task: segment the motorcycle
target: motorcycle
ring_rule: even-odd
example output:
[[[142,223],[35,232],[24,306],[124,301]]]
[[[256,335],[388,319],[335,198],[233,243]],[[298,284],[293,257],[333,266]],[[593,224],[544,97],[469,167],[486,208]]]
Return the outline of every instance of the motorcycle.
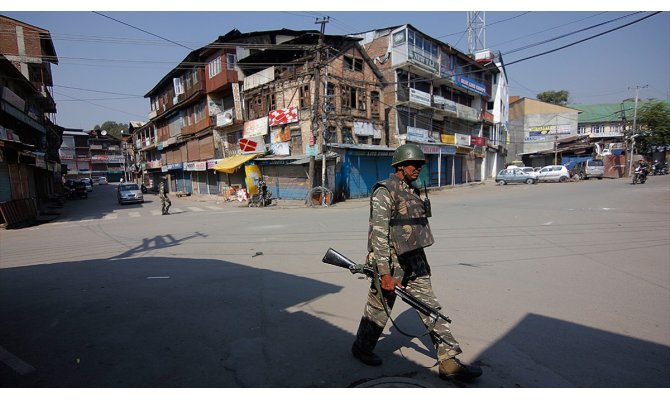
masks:
[[[659,162],[655,163],[652,169],[651,174],[656,175],[663,175],[668,174],[668,164],[666,163],[662,163]]]
[[[632,184],[636,184],[638,183],[642,184],[646,182],[647,176],[646,168],[639,166],[635,169],[632,180]]]
[[[265,207],[271,205],[273,199],[271,191],[267,190],[267,185],[263,180],[259,180],[259,193],[251,195],[248,201],[248,207]]]
[[[146,186],[144,185],[146,184],[141,184],[141,191],[143,194],[147,194],[148,191]]]

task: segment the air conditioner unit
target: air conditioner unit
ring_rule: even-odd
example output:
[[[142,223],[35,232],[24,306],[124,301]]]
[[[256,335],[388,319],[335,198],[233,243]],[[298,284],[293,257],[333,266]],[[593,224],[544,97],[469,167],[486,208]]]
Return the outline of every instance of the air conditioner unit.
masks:
[[[232,124],[234,119],[234,114],[232,109],[228,109],[223,112],[224,113],[217,114],[217,126],[224,126]]]

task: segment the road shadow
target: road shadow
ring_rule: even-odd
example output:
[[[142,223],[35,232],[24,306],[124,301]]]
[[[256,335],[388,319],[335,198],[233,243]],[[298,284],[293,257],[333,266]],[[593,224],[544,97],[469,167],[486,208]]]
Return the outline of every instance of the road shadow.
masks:
[[[267,387],[306,388],[349,387],[361,381],[388,376],[414,376],[417,366],[393,355],[388,356],[390,369],[368,367],[354,359],[349,350],[355,335],[307,312],[314,301],[340,291],[341,287],[311,279],[213,259],[179,259],[163,257],[138,257],[143,244],[135,250],[110,259],[96,259],[0,269],[0,350],[6,353],[0,363],[0,387],[31,388],[177,388],[260,388]],[[167,246],[171,244],[151,239],[152,245]],[[343,314],[340,318],[360,318]]]
[[[484,375],[470,386],[485,388],[507,387],[538,388],[670,388],[670,347],[570,322],[535,314],[527,314],[521,321],[479,355],[467,354],[468,358],[484,369]],[[396,351],[403,348],[411,348],[430,357],[434,354],[432,343],[427,335],[414,340],[399,333],[395,327],[391,326],[389,336],[385,338],[388,351]],[[394,318],[399,327],[407,333],[419,335],[424,333],[423,325],[413,309],[407,309]],[[455,334],[462,345],[468,340]]]
[[[88,198],[84,199],[69,199],[64,201],[63,206],[59,209],[57,218],[50,219],[48,222],[55,221],[76,221],[102,219],[109,215],[119,211],[123,212],[132,211],[138,211],[144,208],[156,209],[160,209],[160,200],[157,194],[148,193],[144,195],[144,203],[138,203],[118,204],[117,193],[118,184],[111,184],[109,185],[93,185],[93,191],[88,193]]]
[[[391,325],[375,349],[385,362],[381,367],[367,367],[353,358],[349,350],[355,334],[328,321],[349,319],[354,326],[361,315],[344,309],[342,315],[314,315],[311,304],[326,296],[337,296],[342,287],[313,279],[214,259],[139,257],[144,249],[173,246],[172,240],[151,238],[131,250],[116,257],[0,269],[0,351],[4,354],[0,363],[0,387],[35,388],[205,388],[341,388],[389,377],[410,378],[433,387],[454,387],[439,379],[432,361],[414,362],[401,354],[411,348],[422,354],[424,360],[431,360],[435,353],[427,336],[415,341],[399,334]],[[478,388],[524,387],[533,388],[670,387],[670,347],[530,313],[502,337],[494,341],[480,355],[471,355],[484,370],[482,378],[467,386]],[[417,334],[423,333],[423,327],[413,309],[407,309],[394,316],[401,329]],[[455,335],[467,351],[467,338],[458,337],[456,324]],[[361,308],[365,297],[365,289],[361,288]]]

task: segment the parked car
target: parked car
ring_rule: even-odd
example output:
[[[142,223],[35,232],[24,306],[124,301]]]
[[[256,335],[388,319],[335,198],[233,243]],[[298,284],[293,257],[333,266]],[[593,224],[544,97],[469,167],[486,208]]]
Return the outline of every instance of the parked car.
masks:
[[[534,177],[537,178],[537,171],[532,167],[520,167],[519,169],[524,172],[525,172]]]
[[[92,192],[93,188],[92,186],[92,182],[90,178],[82,178],[80,181],[85,184],[86,191],[88,192]]]
[[[533,184],[537,182],[537,178],[521,170],[521,168],[515,168],[513,169],[505,169],[498,172],[495,179],[496,183],[503,185],[510,183],[520,183]]]
[[[550,181],[565,182],[570,179],[570,174],[568,170],[565,166],[561,165],[551,165],[541,168],[538,172],[537,179],[541,182]]]
[[[119,204],[136,203],[143,203],[144,201],[143,195],[141,190],[138,184],[134,183],[120,183],[117,189],[117,199]]]
[[[577,163],[571,172],[573,176],[577,176],[581,179],[586,179],[593,178],[602,179],[604,175],[604,164],[602,160],[588,160]]]
[[[108,181],[106,177],[99,177],[98,180],[98,184],[101,185],[107,185],[108,183]]]
[[[84,181],[80,180],[81,181],[75,181],[74,184],[74,195],[80,198],[86,199],[88,195],[88,191],[86,183]]]

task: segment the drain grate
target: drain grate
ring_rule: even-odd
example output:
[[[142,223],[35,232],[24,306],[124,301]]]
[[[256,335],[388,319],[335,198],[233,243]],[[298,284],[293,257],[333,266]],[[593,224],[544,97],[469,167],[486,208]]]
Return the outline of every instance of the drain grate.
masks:
[[[358,388],[433,388],[435,387],[424,382],[414,379],[401,377],[386,377],[382,378],[374,379],[352,385],[351,387]]]

